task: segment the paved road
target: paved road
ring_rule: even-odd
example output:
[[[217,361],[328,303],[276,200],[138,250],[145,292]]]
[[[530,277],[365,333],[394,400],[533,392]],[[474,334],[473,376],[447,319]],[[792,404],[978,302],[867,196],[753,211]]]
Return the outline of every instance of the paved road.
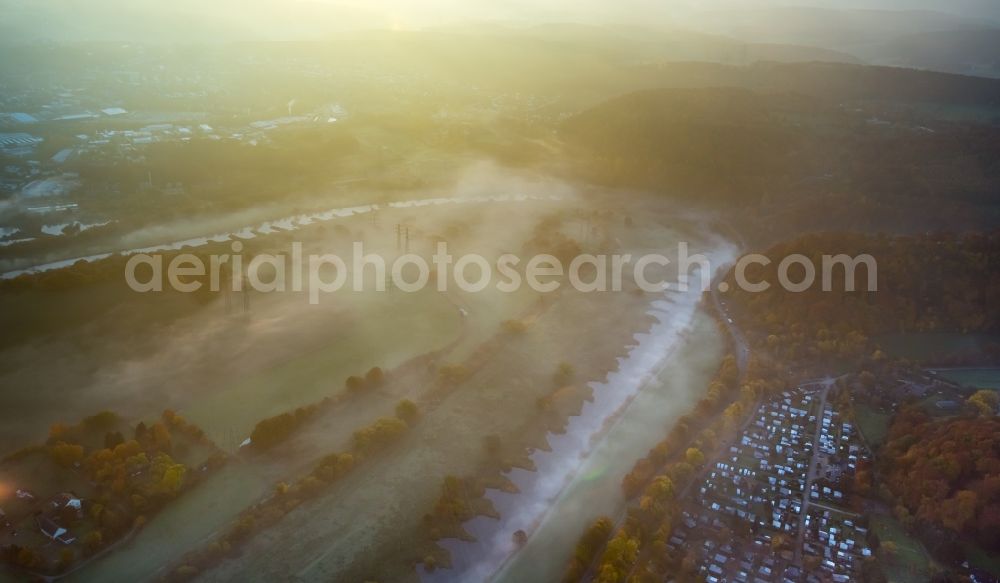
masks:
[[[713,280],[711,292],[712,300],[715,308],[717,312],[723,319],[733,340],[736,354],[737,362],[741,375],[745,372],[749,357],[750,351],[744,335],[741,330],[737,327],[734,320],[731,315],[727,304],[722,298],[719,289],[719,285],[722,281],[722,274],[728,273],[728,268],[724,268],[719,271],[719,275]]]
[[[822,427],[823,414],[826,407],[826,402],[829,391],[836,379],[831,377],[818,382],[824,387],[820,393],[820,405],[816,416],[817,424],[813,441],[813,449],[808,466],[805,485],[803,491],[803,501],[801,509],[799,526],[797,535],[795,551],[795,564],[802,566],[802,551],[804,539],[805,520],[811,503],[810,498],[811,487],[816,475],[816,465],[819,449],[819,443]]]

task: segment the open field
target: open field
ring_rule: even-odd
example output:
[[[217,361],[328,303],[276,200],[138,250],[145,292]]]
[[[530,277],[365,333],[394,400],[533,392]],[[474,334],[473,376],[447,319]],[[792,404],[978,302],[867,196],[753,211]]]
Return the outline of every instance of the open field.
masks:
[[[455,305],[432,289],[415,294],[346,294],[333,305],[304,310],[302,304],[257,301],[251,316],[226,315],[220,300],[170,325],[171,335],[158,342],[158,334],[135,342],[149,347],[140,354],[100,355],[103,365],[81,359],[68,362],[56,372],[32,373],[33,362],[46,353],[36,351],[33,358],[25,348],[10,349],[5,370],[0,371],[0,378],[26,389],[11,397],[19,412],[3,430],[19,437],[19,446],[43,437],[52,423],[75,421],[76,417],[109,408],[133,418],[155,417],[165,408],[175,409],[200,426],[221,446],[232,450],[260,419],[340,393],[345,379],[377,365],[387,369],[423,353],[443,348],[458,339],[462,320]],[[39,349],[59,352],[70,340],[53,339]],[[87,368],[74,378],[74,369]]]
[[[283,478],[285,468],[259,464],[231,462],[155,517],[129,541],[108,556],[87,567],[72,577],[76,581],[140,581],[150,579],[173,558],[205,541],[216,530],[226,525],[243,509],[271,490],[276,482]]]
[[[318,341],[303,353],[256,374],[243,378],[194,402],[182,411],[185,416],[203,428],[221,443],[226,443],[228,436],[236,436],[241,443],[257,421],[340,393],[344,390],[344,379],[353,374],[361,374],[375,366],[389,370],[420,354],[443,348],[458,338],[462,323],[457,309],[442,295],[432,289],[412,294],[349,294],[338,300],[337,310],[349,313],[328,329],[326,338]]]
[[[417,356],[447,347],[460,351],[495,334],[502,321],[526,309],[537,297],[529,290],[506,295],[494,290],[462,297],[427,289],[418,293],[340,291],[322,299],[320,306],[309,306],[306,294],[251,294],[249,314],[241,314],[241,295],[205,299],[186,294],[136,294],[117,280],[62,292],[10,293],[10,309],[2,318],[13,344],[0,350],[0,383],[18,388],[0,415],[0,445],[9,450],[43,439],[51,423],[66,422],[101,409],[113,409],[130,418],[146,418],[172,407],[202,425],[219,444],[231,450],[260,418],[313,402],[342,390],[344,378],[376,366],[388,369]],[[560,208],[559,203],[517,202],[385,209],[374,222],[367,217],[348,217],[331,228],[324,224],[311,226],[294,235],[287,233],[251,240],[256,251],[286,253],[289,241],[303,239],[308,251],[333,252],[350,257],[349,239],[364,241],[366,253],[380,253],[390,261],[402,251],[393,245],[395,224],[411,225],[413,251],[429,251],[439,233],[451,233],[454,252],[478,248],[480,225],[514,224],[485,248],[486,253],[499,246],[517,250],[531,234],[538,216],[527,221],[522,215],[541,216]],[[475,206],[479,212],[474,219],[460,220],[461,210]],[[458,308],[467,304],[465,323]],[[464,331],[466,342],[453,346]]]
[[[543,297],[524,286],[516,293],[502,293],[490,287],[482,293],[440,292],[337,293],[323,298],[320,306],[308,306],[301,295],[253,295],[249,314],[226,308],[222,297],[186,313],[182,307],[165,319],[165,344],[152,352],[132,349],[127,360],[109,362],[97,370],[82,393],[143,420],[168,407],[204,429],[223,448],[233,452],[260,419],[344,393],[344,378],[377,365],[387,372],[386,382],[377,389],[348,397],[308,421],[291,439],[267,453],[239,456],[159,514],[122,547],[74,575],[74,581],[147,580],[187,552],[206,543],[245,508],[269,493],[279,481],[293,481],[326,454],[348,449],[353,431],[380,416],[390,415],[399,399],[414,399],[425,414],[404,443],[334,486],[328,495],[259,536],[247,553],[267,560],[268,552],[254,547],[276,537],[286,539],[297,521],[323,521],[316,536],[282,552],[281,560],[260,571],[261,578],[281,568],[349,574],[385,569],[394,576],[412,577],[415,558],[404,551],[403,540],[418,536],[419,518],[433,503],[444,475],[473,473],[482,460],[482,438],[492,434],[510,436],[529,429],[537,412],[537,399],[550,393],[558,363],[570,363],[578,382],[602,379],[651,321],[647,313],[650,297],[640,293],[588,294],[566,291]],[[534,222],[513,222],[520,212],[489,204],[471,225],[457,225],[449,208],[396,209],[378,222],[345,221],[353,236],[369,240],[374,250],[390,247],[393,221],[409,221],[415,248],[429,249],[435,232],[451,233],[456,254],[476,250],[476,229],[490,228],[491,221],[514,224],[492,245],[517,251],[534,230]],[[650,221],[626,229],[620,218],[611,224],[612,235],[631,251],[653,250],[687,234]],[[435,370],[444,364],[463,365],[471,376],[443,392]],[[521,320],[528,328],[522,334],[505,329],[505,320]],[[335,528],[357,531],[327,548]],[[530,209],[543,217],[559,208],[557,202]],[[238,565],[228,563],[205,576],[221,576]],[[394,557],[387,564],[372,564],[373,556]],[[366,545],[378,543],[379,554],[366,552]],[[583,334],[583,327],[602,330],[602,334]],[[279,249],[285,236],[268,242]],[[580,225],[569,224],[568,232],[580,232]],[[39,408],[40,416],[59,413]],[[133,391],[140,378],[145,390]],[[156,339],[141,339],[153,348]],[[329,507],[327,500],[346,500]]]
[[[885,574],[890,582],[903,583],[921,583],[929,580],[931,575],[931,559],[919,541],[909,536],[898,522],[892,517],[881,515],[874,515],[872,519],[872,526],[879,537],[882,547],[879,560]],[[897,548],[894,556],[886,557],[885,545],[890,542]]]
[[[999,342],[1000,338],[995,334],[967,334],[944,332],[926,332],[922,333],[888,334],[872,339],[879,343],[893,356],[919,361],[934,358],[940,358],[951,354],[980,349],[987,344]]]
[[[263,580],[295,574],[310,578],[376,578],[380,580],[412,580],[416,576],[410,565],[423,557],[412,555],[416,545],[407,544],[419,528],[420,517],[434,505],[444,475],[465,475],[474,472],[483,454],[482,439],[489,434],[510,435],[536,412],[536,400],[551,392],[551,378],[558,362],[569,361],[582,379],[599,377],[601,370],[614,365],[606,341],[622,346],[629,336],[622,323],[642,315],[628,309],[628,304],[642,300],[617,295],[627,304],[615,308],[608,306],[599,321],[609,338],[580,337],[572,324],[588,311],[589,299],[564,297],[549,309],[523,337],[513,337],[498,348],[485,365],[429,411],[407,437],[405,444],[333,487],[324,497],[292,512],[274,528],[257,536],[239,562],[228,562],[205,576],[204,580]],[[272,544],[279,540],[285,541],[279,549]],[[375,557],[392,558],[380,564]],[[291,535],[309,531],[309,536]]]
[[[883,443],[887,435],[891,418],[891,414],[878,412],[870,406],[866,404],[857,404],[854,409],[855,417],[859,427],[867,442],[873,447],[877,447]]]
[[[141,580],[148,578],[183,554],[204,544],[218,531],[227,527],[240,512],[271,492],[278,482],[291,480],[309,470],[316,460],[329,453],[348,448],[353,431],[378,417],[392,415],[396,403],[410,392],[413,375],[402,373],[397,377],[390,377],[382,387],[338,405],[305,425],[293,438],[268,452],[257,454],[244,452],[161,514],[155,517],[126,545],[77,576],[81,581]]]
[[[69,320],[61,323],[54,316],[50,328],[35,338],[35,351],[22,347],[8,349],[0,375],[32,383],[32,390],[20,392],[16,427],[6,428],[20,437],[47,431],[47,425],[107,407],[137,420],[151,419],[169,407],[200,427],[223,448],[233,452],[258,420],[345,393],[345,377],[379,366],[389,375],[383,386],[330,407],[274,452],[249,456],[242,455],[159,514],[123,546],[73,576],[80,580],[144,580],[230,523],[239,512],[271,491],[278,481],[295,479],[326,454],[347,448],[353,431],[378,417],[391,415],[400,398],[423,399],[436,380],[431,362],[485,361],[482,346],[503,334],[501,323],[539,311],[538,295],[529,289],[506,295],[491,288],[479,294],[442,293],[430,288],[414,293],[337,292],[311,307],[302,294],[253,295],[249,312],[241,314],[239,296],[198,303],[177,294],[163,296],[170,308],[159,311],[162,333],[131,338],[101,320],[118,318],[123,311],[149,309],[156,298],[117,293],[126,307],[88,315],[88,301],[67,292],[64,297],[49,296],[50,308],[65,309]],[[431,231],[455,232],[453,208],[398,209],[381,216],[384,223],[366,220],[344,221],[355,237],[369,241],[369,252],[383,251],[392,259],[391,238],[393,221],[413,223],[413,246],[430,246]],[[113,344],[80,360],[79,367],[90,366],[83,383],[72,383],[72,364],[49,376],[32,373],[32,362],[72,341],[73,333],[94,340],[103,332]],[[503,243],[517,250],[534,227],[534,221],[518,221],[518,228],[507,228]],[[502,210],[496,205],[479,217],[488,222],[492,213],[551,212],[553,205]],[[319,227],[310,243],[321,249],[323,240],[343,235]],[[460,232],[454,238],[459,249],[475,247],[475,239]],[[40,405],[71,389],[73,397],[54,407]],[[546,362],[544,376],[551,376],[554,364]],[[277,236],[269,245],[278,246],[285,237]],[[125,348],[116,357],[114,346]]]
[[[943,369],[938,371],[939,376],[957,383],[963,386],[972,387],[978,389],[989,389],[1000,390],[1000,368],[969,368],[967,369]]]
[[[414,564],[423,558],[415,541],[427,535],[420,530],[421,517],[432,507],[444,476],[473,474],[485,456],[481,442],[487,435],[512,436],[524,431],[538,413],[537,400],[553,391],[552,377],[560,361],[571,364],[577,382],[597,381],[616,368],[615,358],[635,342],[633,335],[648,328],[648,296],[632,293],[591,295],[568,291],[542,301],[526,332],[517,334],[501,333],[464,361],[447,354],[441,361],[462,364],[472,375],[452,388],[420,393],[417,402],[424,414],[405,442],[332,487],[323,497],[294,510],[274,527],[257,535],[236,561],[228,561],[203,575],[202,580],[266,580],[297,575],[308,579],[415,580]],[[679,414],[687,410],[683,396],[663,415]],[[693,385],[671,388],[693,399],[698,389]],[[582,333],[581,325],[603,333]]]

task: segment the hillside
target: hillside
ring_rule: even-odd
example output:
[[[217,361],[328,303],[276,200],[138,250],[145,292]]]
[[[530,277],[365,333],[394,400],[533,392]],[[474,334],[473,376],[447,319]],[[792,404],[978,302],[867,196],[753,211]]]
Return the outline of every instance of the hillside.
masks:
[[[938,31],[907,35],[873,46],[860,54],[872,61],[888,65],[912,67],[989,77],[1000,77],[1000,30],[994,29],[976,30]]]
[[[570,119],[564,124],[561,134],[569,143],[593,153],[601,161],[590,168],[605,175],[605,180],[637,184],[660,184],[684,192],[699,192],[701,196],[720,195],[737,188],[758,191],[774,176],[784,175],[788,170],[785,161],[795,139],[774,115],[780,105],[794,106],[794,99],[766,98],[744,89],[727,88],[723,89],[678,89],[641,91],[611,100]]]
[[[762,62],[746,67],[739,67],[706,63],[666,63],[642,68],[644,73],[655,78],[667,87],[700,87],[729,86],[771,91],[787,91],[829,100],[887,100],[902,103],[932,103],[956,105],[1000,106],[1000,80],[902,68],[834,63],[772,63]]]
[[[950,99],[996,100],[997,81],[921,72],[821,65],[736,68],[691,65],[664,68],[694,72],[682,81],[705,84],[737,74],[745,84],[766,88],[675,88],[640,91],[615,98],[565,120],[558,133],[573,157],[575,171],[598,183],[651,190],[683,200],[718,205],[739,213],[739,218],[768,241],[788,234],[793,225],[800,231],[846,228],[912,232],[952,228],[958,223],[990,228],[1000,213],[995,194],[1000,186],[1000,165],[986,153],[1000,149],[1000,128],[990,125],[939,121],[917,101],[903,111],[906,90],[942,109],[953,108]],[[816,70],[829,69],[841,74],[822,80]],[[978,94],[962,94],[960,87],[978,87]],[[809,75],[793,76],[795,70],[807,71]],[[754,69],[762,73],[751,79]]]
[[[751,42],[767,41],[794,44],[803,44],[851,52],[855,49],[903,35],[934,31],[983,28],[983,21],[930,10],[901,10],[897,5],[891,10],[869,9],[839,9],[803,6],[777,6],[711,11],[700,14],[693,24],[708,32],[725,35]]]

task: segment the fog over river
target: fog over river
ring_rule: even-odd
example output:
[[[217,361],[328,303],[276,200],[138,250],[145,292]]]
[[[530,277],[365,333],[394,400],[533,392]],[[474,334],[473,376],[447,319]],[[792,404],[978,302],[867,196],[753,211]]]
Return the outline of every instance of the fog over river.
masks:
[[[536,450],[531,457],[538,471],[514,469],[506,475],[519,489],[518,494],[489,489],[486,494],[502,517],[498,520],[481,516],[466,522],[465,529],[477,539],[472,543],[450,538],[440,542],[452,554],[453,568],[420,573],[424,583],[485,581],[492,578],[513,582],[557,580],[585,526],[600,515],[616,516],[625,505],[619,482],[637,458],[663,438],[674,421],[693,407],[721,356],[721,343],[715,326],[699,308],[701,291],[694,286],[686,292],[668,292],[652,303],[650,313],[658,320],[648,332],[636,335],[637,343],[604,382],[593,383],[594,400],[585,404],[579,416],[570,418],[565,434],[549,434],[550,451]],[[719,242],[704,253],[715,267],[733,261],[737,250],[727,243]],[[520,529],[528,533],[528,542],[518,550],[513,534]]]

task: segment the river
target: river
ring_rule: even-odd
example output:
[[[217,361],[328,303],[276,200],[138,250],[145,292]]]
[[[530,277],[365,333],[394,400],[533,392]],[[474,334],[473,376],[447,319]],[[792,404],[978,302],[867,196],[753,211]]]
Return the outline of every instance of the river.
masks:
[[[55,261],[1,273],[0,279],[12,279],[21,275],[45,272],[65,268],[82,261],[87,263],[102,260],[117,254],[122,256],[140,253],[151,253],[201,247],[209,244],[252,239],[259,235],[266,235],[278,232],[294,231],[317,222],[325,222],[337,219],[370,213],[385,208],[413,208],[431,205],[500,202],[520,202],[546,200],[560,200],[560,196],[541,196],[521,194],[507,195],[457,197],[443,197],[389,202],[383,206],[372,204],[334,208],[322,211],[291,216],[265,221],[257,225],[245,226],[226,232],[202,236],[144,247],[136,247],[113,252],[106,252]]]
[[[685,292],[668,292],[652,305],[651,313],[658,319],[648,333],[637,335],[637,344],[620,362],[620,367],[603,382],[593,383],[594,401],[586,403],[580,415],[570,419],[565,434],[549,434],[550,451],[537,450],[531,456],[537,471],[514,469],[506,475],[520,490],[514,494],[490,489],[487,494],[502,518],[476,517],[463,525],[477,540],[471,543],[451,538],[440,542],[452,555],[453,568],[420,573],[424,583],[479,582],[493,579],[515,582],[559,580],[579,536],[590,522],[601,515],[616,516],[625,504],[619,484],[634,462],[665,436],[676,419],[694,406],[721,360],[723,343],[714,322],[700,309],[701,293],[696,288]],[[714,266],[726,264],[735,255],[735,248],[722,243],[707,255]],[[518,549],[513,534],[520,529],[530,534],[527,543]]]

